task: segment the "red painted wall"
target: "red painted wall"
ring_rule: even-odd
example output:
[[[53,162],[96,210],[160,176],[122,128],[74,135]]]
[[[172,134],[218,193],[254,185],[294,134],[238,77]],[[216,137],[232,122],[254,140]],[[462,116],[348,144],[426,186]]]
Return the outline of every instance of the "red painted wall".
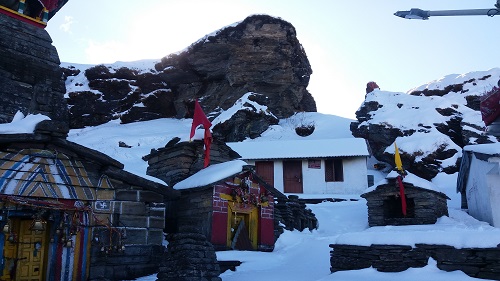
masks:
[[[222,185],[214,185],[213,203],[212,226],[212,239],[211,243],[215,246],[222,246],[226,247],[227,239],[227,232],[228,210],[227,201],[220,198],[220,193],[228,193],[228,188]]]
[[[261,207],[260,217],[259,224],[259,238],[260,236],[259,244],[265,246],[274,246],[274,204],[273,200],[274,200],[272,196],[268,196],[269,207]]]

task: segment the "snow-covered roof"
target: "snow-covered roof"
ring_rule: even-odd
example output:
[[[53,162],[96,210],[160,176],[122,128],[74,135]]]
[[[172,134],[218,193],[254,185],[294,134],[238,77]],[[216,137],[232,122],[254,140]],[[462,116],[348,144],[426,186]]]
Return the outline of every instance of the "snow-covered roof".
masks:
[[[403,178],[403,182],[409,183],[415,186],[416,187],[433,191],[440,192],[442,191],[436,186],[436,185],[431,182],[417,176],[411,173],[407,173],[407,175]],[[395,171],[391,171],[386,177],[386,178],[368,188],[364,191],[364,194],[371,192],[375,190],[380,186],[389,183],[388,179],[392,179],[396,178],[399,174]]]
[[[492,155],[500,155],[500,143],[491,143],[487,144],[468,145],[463,148],[465,152],[466,151],[475,152],[485,154]]]
[[[365,140],[360,138],[343,138],[341,139],[300,140],[267,141],[249,142],[251,141],[227,143],[233,150],[240,154],[242,159],[276,159],[299,158],[312,158],[335,157],[369,156],[367,145]]]
[[[177,190],[188,189],[198,187],[202,187],[226,178],[236,174],[243,171],[243,166],[247,165],[247,163],[241,160],[235,160],[217,164],[211,165],[203,169],[191,176],[179,182],[172,187]]]
[[[45,120],[50,120],[50,118],[44,115],[40,114],[29,114],[26,116],[22,113],[19,110],[14,116],[12,121],[9,123],[0,124],[0,134],[32,134],[37,124]]]

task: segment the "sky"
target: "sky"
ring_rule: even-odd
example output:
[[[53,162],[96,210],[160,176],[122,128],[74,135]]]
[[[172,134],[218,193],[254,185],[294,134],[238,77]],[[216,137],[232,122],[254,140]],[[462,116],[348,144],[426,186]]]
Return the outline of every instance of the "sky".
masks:
[[[252,14],[265,14],[281,18],[291,23],[296,29],[298,39],[305,49],[313,71],[308,89],[316,101],[318,112],[354,119],[356,111],[364,100],[366,82],[375,81],[385,91],[404,92],[449,74],[462,74],[474,71],[485,71],[499,66],[500,54],[497,50],[498,37],[494,31],[500,22],[500,17],[477,16],[432,18],[426,21],[401,19],[393,15],[396,11],[417,8],[428,10],[491,8],[496,2],[492,0],[381,0],[375,1],[307,0],[150,0],[146,1],[114,0],[99,1],[95,0],[79,1],[71,0],[49,22],[47,28],[62,62],[89,64],[112,63],[116,61],[132,61],[144,59],[158,59],[184,49],[205,35],[244,19]]]

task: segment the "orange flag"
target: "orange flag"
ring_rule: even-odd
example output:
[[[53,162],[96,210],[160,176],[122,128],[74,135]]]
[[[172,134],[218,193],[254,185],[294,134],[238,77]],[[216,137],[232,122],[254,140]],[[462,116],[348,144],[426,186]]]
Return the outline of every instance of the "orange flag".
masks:
[[[210,129],[211,125],[212,125],[204,113],[198,101],[199,100],[195,100],[195,105],[194,112],[193,121],[190,134],[190,141],[195,133],[196,128],[200,125],[203,125],[205,131],[204,134],[205,153],[204,154],[204,168],[208,166],[210,162],[210,148],[212,141],[212,137]]]

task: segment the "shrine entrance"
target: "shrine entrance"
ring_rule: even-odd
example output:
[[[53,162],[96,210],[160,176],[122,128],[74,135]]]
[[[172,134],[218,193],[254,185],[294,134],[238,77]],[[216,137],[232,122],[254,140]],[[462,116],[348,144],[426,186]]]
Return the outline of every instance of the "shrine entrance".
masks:
[[[11,218],[9,222],[9,233],[4,233],[4,255],[5,261],[3,270],[1,280],[22,281],[40,281],[45,280],[45,272],[47,252],[48,246],[47,231],[36,231],[32,230],[33,219]]]
[[[258,208],[254,206],[250,207],[249,206],[243,207],[237,206],[240,204],[230,204],[227,205],[229,210],[228,215],[228,235],[227,246],[234,250],[257,250],[258,220]]]

